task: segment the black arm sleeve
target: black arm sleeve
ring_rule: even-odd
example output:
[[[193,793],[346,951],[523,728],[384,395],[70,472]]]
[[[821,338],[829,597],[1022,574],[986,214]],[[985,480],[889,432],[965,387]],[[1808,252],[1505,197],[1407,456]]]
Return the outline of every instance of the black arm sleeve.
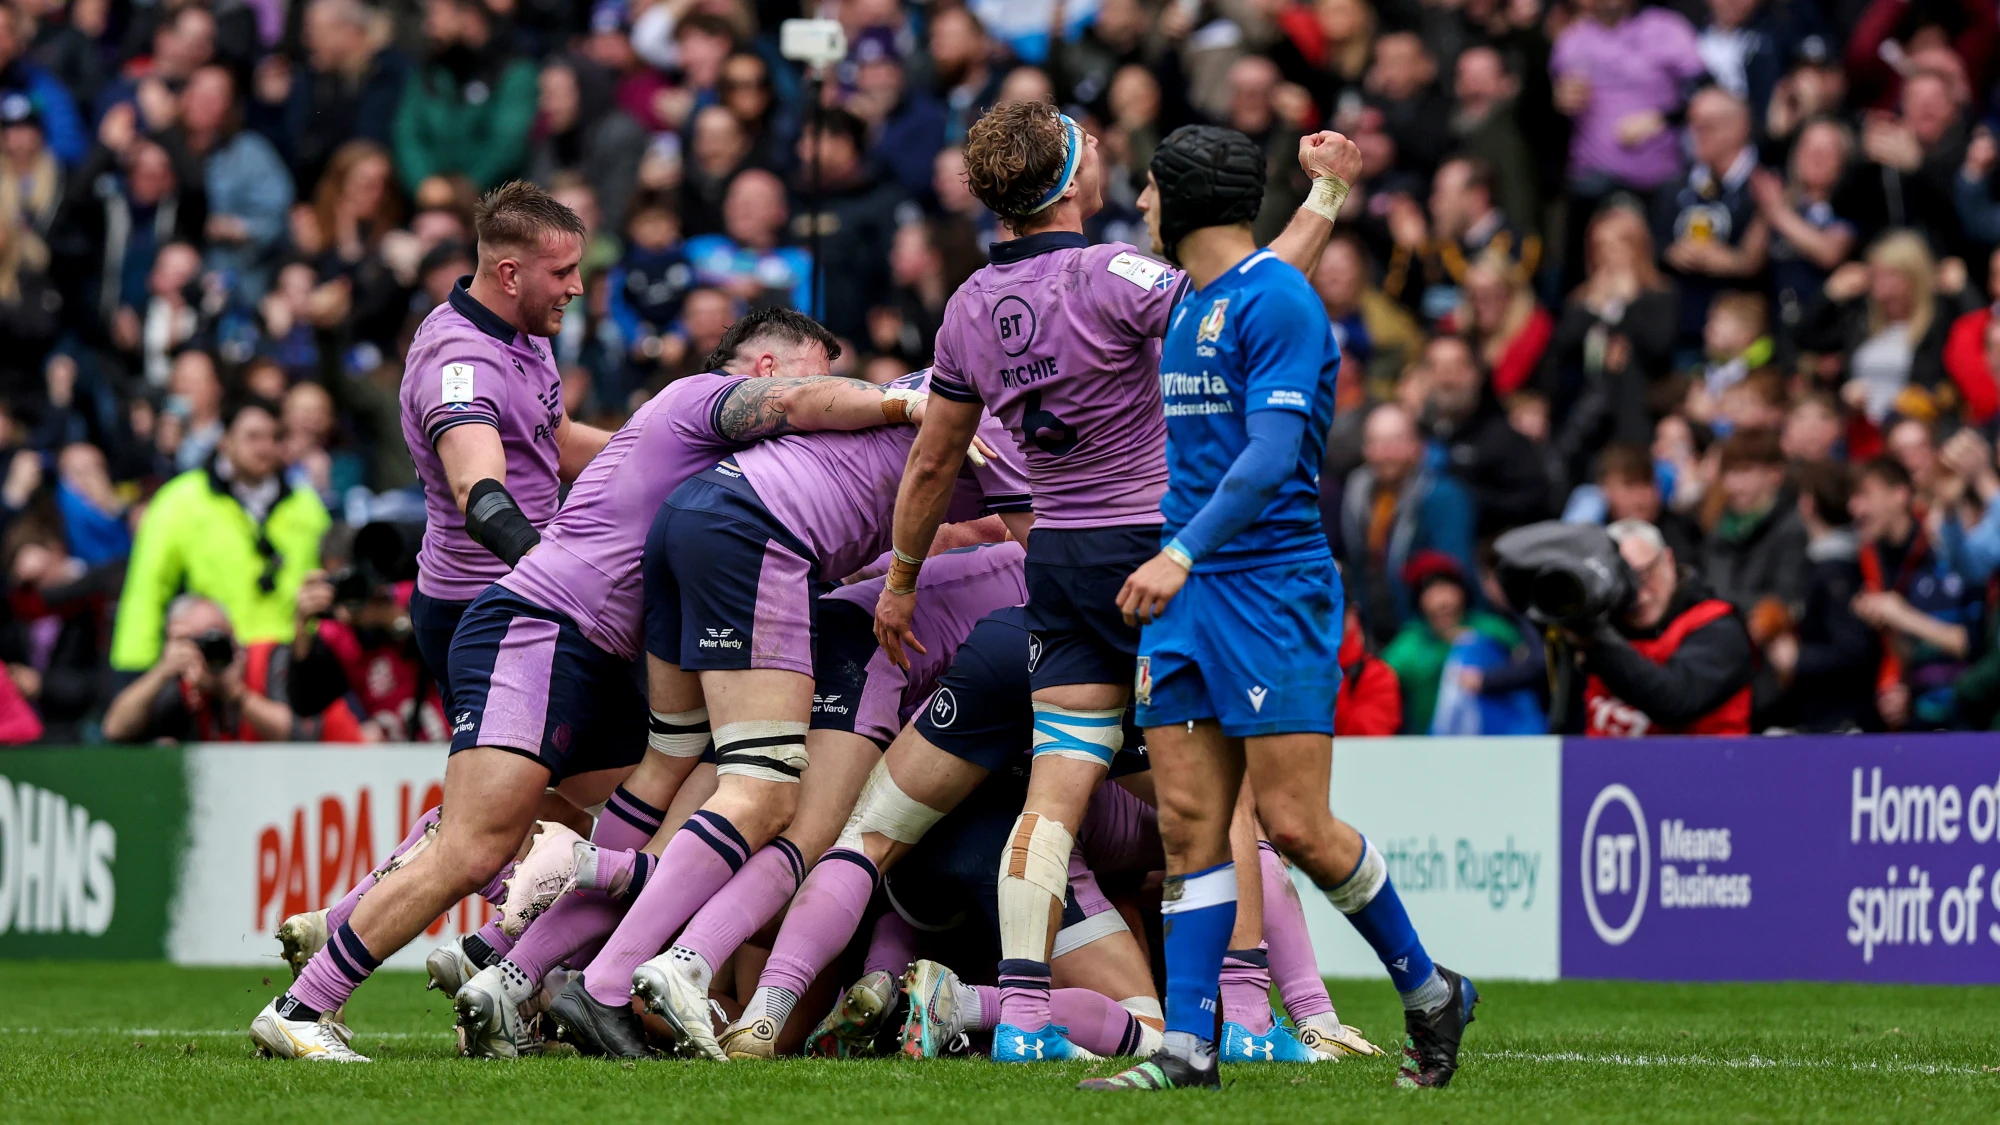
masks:
[[[466,508],[466,526],[468,535],[511,567],[518,565],[521,558],[540,541],[539,533],[521,511],[503,484],[491,477],[476,483],[469,492]]]
[[[1599,676],[1612,693],[1661,725],[1682,725],[1712,710],[1750,682],[1754,670],[1751,643],[1741,619],[1732,614],[1691,632],[1665,665],[1653,663],[1608,630],[1601,630],[1596,644],[1586,658],[1586,670]]]

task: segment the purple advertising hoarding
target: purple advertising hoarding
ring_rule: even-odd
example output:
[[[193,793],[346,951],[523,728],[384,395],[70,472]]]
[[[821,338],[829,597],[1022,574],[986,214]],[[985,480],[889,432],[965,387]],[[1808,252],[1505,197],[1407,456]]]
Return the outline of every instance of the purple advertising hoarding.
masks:
[[[2000,734],[1823,738],[1564,740],[1562,770],[1562,906],[1560,963],[1563,977],[1671,980],[1831,980],[1967,983],[2000,983]]]

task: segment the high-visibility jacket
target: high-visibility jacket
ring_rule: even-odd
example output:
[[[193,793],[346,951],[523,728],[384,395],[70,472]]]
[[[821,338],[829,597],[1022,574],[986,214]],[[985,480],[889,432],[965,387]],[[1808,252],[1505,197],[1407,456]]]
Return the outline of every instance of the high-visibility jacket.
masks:
[[[166,610],[173,597],[188,592],[214,600],[228,613],[236,639],[244,645],[293,639],[296,597],[306,575],[320,566],[320,541],[332,521],[315,493],[287,485],[260,528],[211,467],[179,474],[159,489],[139,525],[116,615],[111,654],[112,668],[125,672],[144,672],[156,662],[162,650]],[[270,589],[261,587],[268,568]]]

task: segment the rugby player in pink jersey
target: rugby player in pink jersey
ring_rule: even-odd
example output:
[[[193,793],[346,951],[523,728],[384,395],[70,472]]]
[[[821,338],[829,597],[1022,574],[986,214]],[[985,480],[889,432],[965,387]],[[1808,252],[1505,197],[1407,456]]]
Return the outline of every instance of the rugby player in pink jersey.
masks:
[[[402,434],[424,491],[426,519],[409,613],[414,641],[449,715],[453,681],[447,654],[459,621],[474,598],[518,563],[556,513],[560,484],[572,482],[611,436],[608,432],[569,420],[562,403],[562,382],[548,339],[560,330],[567,302],[583,292],[578,270],[585,227],[576,214],[529,182],[515,181],[495,189],[480,200],[474,222],[481,251],[475,275],[460,279],[418,327],[405,362],[400,392]],[[330,908],[288,916],[276,932],[283,955],[296,976],[352,913],[362,893],[427,842],[438,817],[433,808],[423,813],[391,857]],[[551,794],[542,815],[576,820],[583,814]],[[434,954],[448,964],[463,957],[456,938]],[[503,941],[496,925],[481,932],[485,938]]]
[[[812,704],[819,585],[860,571],[888,548],[896,487],[916,434],[897,427],[846,434],[796,434],[761,441],[679,485],[654,518],[644,554],[645,647],[650,657],[697,675],[713,728],[718,790],[665,845],[658,862],[675,877],[649,881],[596,958],[550,1008],[560,1036],[589,1052],[629,1055],[643,1052],[629,1000],[636,993],[699,1053],[721,1059],[698,966],[661,954],[675,933],[758,852],[788,827],[797,811]],[[945,504],[954,522],[997,511],[1016,536],[1025,537],[1030,497],[1026,479],[997,423],[987,422],[985,443],[996,455],[973,461]],[[925,392],[928,370],[894,381],[890,391]]]
[[[385,957],[411,940],[452,902],[493,882],[527,837],[546,787],[557,785],[581,808],[610,801],[593,834],[612,847],[636,847],[647,843],[662,814],[642,797],[620,786],[652,745],[670,759],[655,769],[678,785],[708,742],[698,693],[670,667],[644,684],[634,665],[642,646],[639,571],[653,514],[677,484],[726,454],[763,438],[811,429],[853,430],[912,422],[917,397],[825,374],[839,347],[820,325],[795,312],[771,309],[732,325],[710,363],[724,370],[677,381],[640,409],[580,474],[567,502],[509,574],[478,595],[460,623],[451,650],[454,675],[453,737],[436,840],[365,895],[289,989],[255,1018],[252,1037],[274,1056],[329,1061],[365,1061],[337,1032],[330,1016]],[[685,722],[685,729],[647,732],[647,692]]]
[[[897,559],[877,608],[877,636],[894,660],[909,643],[916,575],[938,521],[939,502],[958,468],[983,406],[1000,420],[1023,454],[1034,492],[1036,531],[1027,544],[1028,620],[1035,719],[1035,761],[1025,804],[1003,859],[999,886],[1002,1021],[993,1058],[1001,1062],[1067,1058],[1067,1044],[1050,1025],[1048,953],[1075,827],[1122,744],[1122,717],[1131,697],[1139,635],[1115,604],[1125,577],[1159,552],[1167,468],[1158,358],[1170,311],[1187,286],[1184,274],[1125,245],[1089,245],[1082,223],[1101,208],[1101,168],[1094,138],[1050,105],[1023,102],[996,107],[971,128],[965,154],[969,187],[1018,237],[992,247],[991,260],[952,296],[937,337],[931,413],[898,496],[894,543]],[[1302,270],[1313,268],[1333,229],[1333,157],[1354,147],[1344,137],[1324,131],[1300,140],[1299,163],[1315,180],[1313,194],[1269,249]]]

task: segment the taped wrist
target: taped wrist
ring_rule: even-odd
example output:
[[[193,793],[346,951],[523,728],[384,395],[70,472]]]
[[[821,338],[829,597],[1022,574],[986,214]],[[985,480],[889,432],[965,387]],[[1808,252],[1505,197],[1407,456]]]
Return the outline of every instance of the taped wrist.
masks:
[[[865,834],[874,833],[899,843],[916,844],[945,814],[910,797],[895,783],[888,770],[885,759],[878,759],[866,782],[855,808],[835,845],[861,852],[861,840]]]
[[[892,425],[906,424],[910,422],[912,412],[917,404],[925,400],[928,396],[923,392],[905,388],[889,388],[884,391],[881,407],[886,423]]]
[[[648,742],[649,748],[674,758],[698,757],[704,753],[710,743],[710,726],[707,709],[703,707],[691,711],[675,713],[650,712]]]
[[[900,596],[915,593],[923,561],[909,561],[898,551],[892,559],[885,581],[885,588],[891,593]]]
[[[809,724],[802,722],[754,720],[727,724],[713,731],[717,757],[717,774],[739,776],[779,783],[797,783],[808,763],[805,741]]]
[[[512,567],[541,540],[539,533],[522,512],[503,484],[496,479],[486,478],[474,484],[468,496],[465,512],[467,535]]]
[[[1336,176],[1323,176],[1315,179],[1310,193],[1303,205],[1304,208],[1324,218],[1331,223],[1336,221],[1340,208],[1350,191],[1350,183]]]
[[[1038,702],[1033,704],[1034,722],[1034,756],[1050,755],[1101,764],[1108,768],[1124,741],[1123,709],[1093,710],[1072,710]]]
[[[1041,961],[1048,960],[1048,925],[1051,912],[1060,908],[1068,888],[1068,862],[1074,839],[1062,824],[1033,812],[1024,812],[1017,820],[1002,858],[997,891],[1002,958]]]
[[[1322,888],[1329,902],[1344,914],[1353,915],[1367,907],[1389,878],[1386,864],[1371,843],[1363,837],[1363,855],[1347,878],[1331,888]]]

